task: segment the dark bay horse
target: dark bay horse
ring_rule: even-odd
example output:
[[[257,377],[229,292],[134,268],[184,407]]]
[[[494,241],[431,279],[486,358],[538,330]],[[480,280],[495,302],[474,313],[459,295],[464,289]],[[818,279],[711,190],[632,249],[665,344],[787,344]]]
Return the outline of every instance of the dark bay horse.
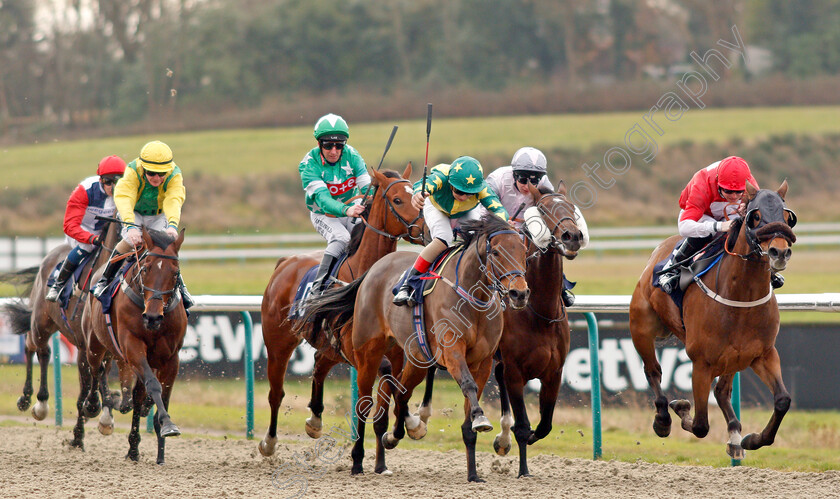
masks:
[[[148,230],[144,227],[141,232],[145,251],[139,254],[137,260],[127,271],[118,292],[114,295],[109,314],[103,314],[101,301],[91,296],[85,306],[83,322],[87,343],[87,356],[92,372],[97,372],[106,353],[124,360],[136,376],[132,397],[133,409],[127,458],[137,462],[139,458],[139,423],[141,416],[148,413],[147,395],[156,408],[154,423],[158,443],[157,464],[164,464],[165,437],[177,436],[181,433],[168,414],[169,400],[179,366],[178,353],[183,343],[187,325],[187,316],[177,286],[180,271],[178,253],[184,239],[184,229],[175,240],[164,232]],[[95,376],[82,409],[90,416],[97,414],[100,408]]]
[[[82,325],[83,296],[89,295],[93,271],[105,262],[119,238],[119,225],[110,222],[102,235],[103,244],[81,270],[81,288],[75,287],[66,310],[62,310],[59,303],[46,301],[47,281],[57,264],[65,258],[70,250],[70,245],[63,244],[55,248],[46,255],[39,266],[0,276],[1,281],[14,281],[25,286],[24,295],[30,299],[28,304],[18,303],[5,306],[4,311],[10,315],[14,333],[25,334],[26,377],[22,394],[17,403],[18,409],[23,412],[30,407],[33,390],[32,381],[33,355],[37,353],[40,366],[40,382],[36,404],[32,409],[32,415],[37,421],[47,417],[49,396],[47,373],[50,357],[49,339],[58,330],[78,351],[78,366],[80,385],[80,393],[77,402],[77,421],[73,431],[74,437],[70,443],[72,447],[83,448],[85,418],[82,409],[82,403],[89,389],[88,367]],[[116,403],[116,394],[112,397],[105,382],[105,372],[103,370],[101,388],[106,409],[99,420],[99,431],[107,435],[113,431],[112,410]]]
[[[499,386],[502,412],[501,423],[502,432],[494,440],[494,448],[499,455],[506,455],[511,447],[510,429],[511,425],[519,448],[519,476],[529,476],[527,464],[527,446],[547,436],[552,428],[552,420],[561,382],[562,370],[570,345],[570,331],[568,319],[561,295],[563,284],[563,258],[575,259],[583,237],[576,224],[575,207],[566,197],[565,185],[560,181],[556,192],[542,194],[529,184],[537,207],[551,233],[551,242],[548,248],[541,250],[529,240],[526,280],[530,289],[539,291],[532,294],[527,308],[519,310],[509,308],[504,311],[504,328],[498,350],[501,359],[496,366],[495,375]],[[540,396],[540,421],[535,431],[531,430],[524,398],[524,385],[534,377],[541,381]]]
[[[410,202],[413,192],[409,178],[412,172],[410,163],[402,174],[387,170],[383,174],[368,167],[375,190],[364,226],[356,229],[349,248],[349,255],[338,271],[338,279],[349,282],[359,277],[380,258],[396,249],[397,240],[402,238],[415,243],[422,243],[423,226],[419,211]],[[275,451],[278,412],[285,393],[283,389],[288,362],[301,340],[288,316],[299,284],[308,270],[319,263],[323,252],[280,258],[268,283],[262,302],[262,332],[268,356],[267,371],[269,382],[270,423],[266,435],[259,445],[260,452],[265,456],[271,456]],[[306,421],[306,432],[315,439],[321,435],[324,380],[332,367],[344,361],[323,333],[315,338],[307,337],[307,341],[317,350],[310,407],[312,414]]]
[[[414,388],[424,377],[428,368],[436,363],[444,366],[458,383],[465,397],[465,420],[462,426],[462,435],[466,448],[469,481],[482,481],[477,474],[475,459],[476,431],[491,431],[492,427],[478,402],[492,367],[492,356],[502,334],[501,295],[506,295],[514,308],[524,308],[528,300],[529,290],[524,278],[525,247],[518,233],[494,214],[480,220],[464,223],[462,251],[441,271],[442,279],[424,300],[424,322],[430,333],[421,335],[415,330],[412,308],[394,306],[392,289],[401,275],[416,260],[416,253],[398,252],[383,257],[360,279],[346,286],[329,291],[307,309],[307,317],[323,317],[343,324],[352,316],[352,332],[341,345],[357,369],[360,402],[370,401],[374,383],[385,353],[405,353],[409,362],[400,365],[404,355],[388,355],[400,379],[387,382],[400,388],[395,395],[397,416],[393,433],[387,433],[389,396],[383,396],[381,381],[373,423],[377,440],[376,473],[390,474],[385,465],[384,449],[395,447],[408,429],[417,439],[426,433],[426,425],[417,417],[409,414],[408,403]],[[357,404],[358,436],[351,454],[353,459],[352,474],[363,473],[365,424],[373,402]],[[427,342],[429,358],[419,344]]]
[[[655,398],[656,415],[652,426],[659,437],[669,436],[671,424],[667,399],[661,389],[661,368],[655,353],[655,339],[673,334],[682,341],[693,364],[692,382],[695,407],[694,418],[690,416],[691,403],[686,400],[674,400],[670,405],[680,419],[682,428],[702,439],[709,431],[708,398],[713,378],[719,377],[713,393],[728,425],[729,439],[727,451],[732,458],[743,459],[745,450],[753,450],[772,443],[792,400],[782,381],[780,361],[775,342],[779,327],[778,305],[770,284],[770,272],[784,270],[791,255],[791,245],[797,240],[791,228],[796,222],[795,214],[785,207],[784,199],[789,185],[785,180],[777,191],[757,189],[748,182],[746,188],[748,199],[745,218],[734,220],[725,244],[726,251],[718,265],[685,290],[682,313],[665,293],[651,284],[654,265],[669,255],[679,237],[671,237],[656,248],[639,280],[631,299],[629,320],[632,340],[644,363],[644,371]],[[762,433],[752,433],[741,438],[741,423],[736,417],[731,402],[733,375],[750,366],[774,394],[774,412]]]

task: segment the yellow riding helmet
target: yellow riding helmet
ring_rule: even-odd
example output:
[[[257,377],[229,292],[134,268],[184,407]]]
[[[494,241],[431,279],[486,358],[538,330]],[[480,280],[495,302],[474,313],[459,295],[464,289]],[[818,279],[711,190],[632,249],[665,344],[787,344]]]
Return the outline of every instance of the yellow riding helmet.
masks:
[[[173,153],[168,145],[160,141],[151,141],[144,145],[140,152],[139,161],[141,166],[148,171],[166,173],[171,171],[174,165],[173,160]]]

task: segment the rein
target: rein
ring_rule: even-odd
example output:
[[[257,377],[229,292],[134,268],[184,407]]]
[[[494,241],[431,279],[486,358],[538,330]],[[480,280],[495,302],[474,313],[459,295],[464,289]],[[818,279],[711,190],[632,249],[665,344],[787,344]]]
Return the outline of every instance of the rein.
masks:
[[[394,207],[392,202],[387,196],[388,191],[397,184],[404,183],[411,183],[405,179],[398,179],[388,185],[388,187],[382,191],[381,196],[385,201],[390,211],[405,228],[406,232],[402,234],[395,236],[377,228],[371,225],[366,218],[360,217],[367,228],[382,236],[394,241],[404,238],[410,242],[418,240],[418,238],[411,236],[411,232],[415,227],[420,228],[416,223],[422,216],[422,210],[410,223],[398,213]],[[422,231],[420,237],[422,240]]]
[[[497,276],[495,270],[497,267],[490,258],[490,253],[491,249],[490,242],[493,237],[503,234],[514,234],[518,235],[518,232],[511,230],[502,230],[491,233],[487,236],[485,248],[485,257],[483,262],[480,254],[477,240],[474,245],[477,257],[481,263],[485,264],[484,274],[492,284],[492,289],[496,291],[504,298],[508,293],[508,289],[502,285],[501,280],[507,277],[510,282],[513,277],[522,276],[524,279],[525,271],[518,269],[507,272],[500,276]],[[476,304],[479,309],[487,309],[494,299],[495,294],[486,302],[476,297],[460,285],[460,267],[462,259],[467,251],[463,251],[457,261],[455,271],[456,279],[454,284],[442,275],[441,278],[454,289],[457,294],[471,303]],[[489,268],[490,273],[486,272]]]

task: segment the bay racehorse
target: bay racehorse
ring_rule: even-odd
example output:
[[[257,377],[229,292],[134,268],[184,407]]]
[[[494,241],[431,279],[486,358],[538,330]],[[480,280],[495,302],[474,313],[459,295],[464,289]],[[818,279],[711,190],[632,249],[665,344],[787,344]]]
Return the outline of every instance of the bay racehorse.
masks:
[[[655,352],[655,339],[674,334],[685,344],[687,356],[693,361],[692,386],[695,407],[694,417],[690,415],[691,403],[686,400],[674,400],[669,404],[681,421],[682,428],[702,439],[709,432],[708,401],[711,384],[715,377],[719,377],[713,393],[728,425],[728,454],[735,459],[743,459],[745,451],[772,444],[782,420],[790,405],[791,398],[782,380],[780,361],[775,342],[779,327],[778,305],[770,284],[771,272],[786,269],[796,237],[791,229],[797,218],[783,203],[789,185],[784,181],[778,190],[758,190],[747,181],[746,187],[747,201],[745,217],[734,220],[725,243],[725,251],[719,263],[685,290],[682,310],[660,289],[652,286],[653,265],[669,256],[679,236],[672,237],[656,247],[631,297],[629,322],[633,344],[643,360],[645,375],[655,396],[656,415],[652,426],[659,437],[669,436],[671,424],[667,399],[661,388],[662,371]],[[775,410],[762,433],[752,433],[741,438],[741,425],[730,402],[734,375],[749,366],[773,392]]]
[[[363,216],[364,225],[358,225],[349,246],[349,256],[339,268],[337,278],[342,281],[349,282],[359,277],[379,259],[395,250],[397,241],[402,238],[415,243],[422,243],[423,223],[419,211],[411,205],[412,187],[410,182],[411,168],[410,163],[402,174],[388,170],[381,172],[367,168],[376,189],[371,200],[368,214]],[[283,389],[288,362],[302,338],[294,330],[294,322],[288,318],[299,284],[307,272],[321,260],[322,251],[279,259],[266,288],[261,306],[263,339],[267,350],[267,372],[269,383],[270,424],[264,438],[258,446],[263,456],[271,456],[275,451],[278,412],[285,393]],[[306,422],[306,432],[314,438],[319,438],[322,429],[323,393],[324,381],[331,368],[343,360],[325,335],[307,336],[307,340],[317,351],[313,374],[312,397],[309,406],[313,414]]]
[[[139,423],[141,416],[147,414],[152,403],[155,407],[154,424],[158,444],[157,463],[164,465],[165,437],[178,436],[181,432],[171,420],[168,411],[170,397],[179,366],[178,352],[182,346],[187,324],[187,315],[177,288],[180,271],[178,253],[184,239],[184,230],[176,239],[161,231],[149,230],[142,227],[143,251],[130,253],[137,259],[126,272],[112,301],[108,314],[103,314],[101,302],[92,296],[87,301],[83,315],[83,324],[87,342],[87,355],[92,372],[97,372],[104,356],[108,353],[125,361],[136,376],[132,397],[133,409],[127,458],[137,462],[139,458]],[[90,416],[98,414],[100,406],[97,390],[97,380],[95,376],[82,409]]]
[[[32,408],[32,415],[37,420],[44,420],[48,413],[48,402],[49,396],[47,371],[50,358],[49,338],[58,330],[68,342],[77,348],[80,392],[77,402],[77,420],[73,431],[74,437],[69,444],[73,447],[83,448],[85,417],[82,410],[82,403],[89,390],[89,373],[82,327],[82,314],[84,297],[89,295],[93,272],[106,261],[119,237],[119,225],[110,222],[102,235],[103,246],[96,249],[94,254],[80,270],[80,285],[74,288],[66,309],[62,309],[59,302],[50,302],[45,299],[48,278],[58,263],[64,260],[71,248],[69,244],[63,244],[48,252],[39,266],[0,276],[0,281],[13,281],[24,286],[23,296],[29,297],[28,304],[21,301],[4,306],[4,312],[10,315],[13,332],[25,335],[26,377],[21,397],[17,401],[18,410],[25,411],[30,407],[33,390],[32,379],[33,355],[37,353],[40,366],[40,381],[36,404]],[[99,422],[99,431],[106,435],[112,433],[114,425],[112,413],[119,396],[109,392],[106,377],[107,370],[102,370],[100,387],[105,407]],[[110,356],[106,364],[110,367]]]
[[[570,345],[570,331],[568,318],[561,294],[563,287],[563,258],[574,259],[580,248],[583,236],[576,224],[575,207],[566,197],[565,185],[560,181],[556,192],[542,194],[529,184],[535,203],[551,233],[550,245],[543,251],[529,240],[526,276],[528,287],[539,292],[533,293],[526,308],[518,310],[511,307],[504,311],[504,328],[498,350],[499,361],[494,371],[499,387],[502,413],[501,422],[502,431],[493,442],[494,448],[499,455],[506,455],[511,447],[510,431],[511,427],[519,448],[519,476],[529,476],[527,464],[527,446],[547,436],[551,430],[554,411],[561,383],[562,370]],[[541,380],[540,397],[540,420],[535,432],[531,428],[524,399],[524,387],[528,381],[535,378]]]
[[[390,474],[385,464],[384,449],[395,447],[407,430],[412,438],[423,438],[427,425],[417,417],[409,414],[408,403],[414,389],[424,377],[429,367],[438,364],[446,368],[459,385],[465,397],[465,420],[461,428],[467,456],[468,481],[479,481],[475,461],[476,432],[491,431],[492,426],[478,403],[492,366],[492,354],[496,350],[502,331],[501,296],[506,296],[514,308],[524,308],[530,293],[524,278],[525,247],[517,232],[493,214],[476,221],[465,222],[461,228],[463,236],[460,251],[440,273],[441,280],[424,300],[423,321],[431,333],[427,335],[416,330],[412,307],[394,306],[392,291],[400,276],[416,260],[416,253],[396,252],[383,257],[361,278],[346,286],[329,291],[307,308],[307,318],[322,318],[344,324],[351,318],[352,333],[344,335],[342,345],[345,355],[352,359],[358,373],[359,403],[354,409],[358,415],[357,437],[351,454],[353,459],[351,474],[363,473],[365,425],[372,405],[371,392],[383,357],[386,353],[400,379],[389,379],[389,390],[383,390],[381,379],[373,421],[377,444],[375,473]],[[397,416],[393,433],[387,433],[390,392],[395,394]],[[409,361],[403,363],[403,352]]]

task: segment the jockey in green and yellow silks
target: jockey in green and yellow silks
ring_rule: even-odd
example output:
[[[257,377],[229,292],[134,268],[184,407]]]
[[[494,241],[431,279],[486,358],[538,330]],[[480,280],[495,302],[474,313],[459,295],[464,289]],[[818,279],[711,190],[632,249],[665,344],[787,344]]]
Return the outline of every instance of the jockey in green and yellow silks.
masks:
[[[467,220],[475,220],[480,218],[479,204],[504,220],[508,220],[508,214],[493,190],[485,181],[481,164],[473,157],[463,156],[458,158],[449,165],[441,164],[432,168],[425,183],[425,195],[422,181],[415,184],[412,202],[418,209],[422,208],[426,224],[433,239],[420,253],[403,285],[394,298],[394,303],[398,305],[413,305],[412,291],[408,281],[411,276],[425,273],[436,258],[451,244],[454,237],[452,229]]]

